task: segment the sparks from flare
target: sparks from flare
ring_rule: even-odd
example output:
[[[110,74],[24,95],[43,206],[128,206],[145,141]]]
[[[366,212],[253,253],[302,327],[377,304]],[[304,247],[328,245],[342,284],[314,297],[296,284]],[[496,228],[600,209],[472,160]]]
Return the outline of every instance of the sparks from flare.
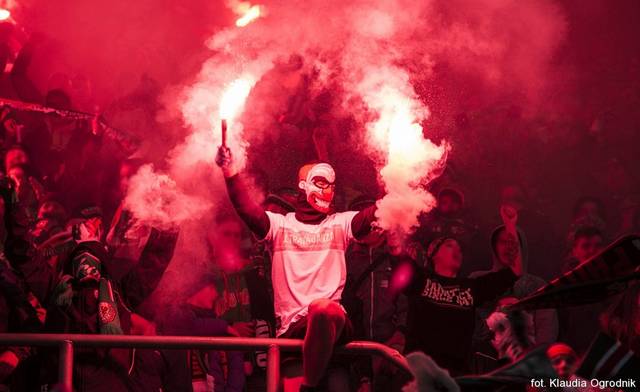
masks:
[[[235,23],[237,27],[242,27],[246,26],[261,16],[262,12],[262,6],[258,5],[249,6],[249,3],[240,3],[248,6],[244,7],[237,7],[240,8],[244,8],[244,10],[239,12],[243,15],[237,19]]]
[[[11,13],[9,10],[5,9],[0,9],[0,21],[3,21],[8,19],[11,17]]]

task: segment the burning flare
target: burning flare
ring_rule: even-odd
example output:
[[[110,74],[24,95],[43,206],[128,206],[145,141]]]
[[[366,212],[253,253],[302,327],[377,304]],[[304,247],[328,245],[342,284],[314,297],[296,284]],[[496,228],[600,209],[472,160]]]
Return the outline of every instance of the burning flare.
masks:
[[[243,16],[236,20],[236,26],[239,27],[243,27],[247,25],[255,20],[261,16],[261,8],[263,8],[259,5],[253,5],[255,6],[251,6]]]
[[[251,5],[251,2],[246,1],[230,0],[227,4],[230,9],[236,14],[240,16],[235,23],[237,27],[242,27],[246,26],[264,14],[264,6],[260,5]]]
[[[11,11],[15,9],[17,5],[15,0],[0,0],[0,21],[10,20],[11,16],[12,16]]]
[[[255,82],[249,75],[244,77],[240,78],[233,81],[224,92],[221,98],[220,104],[219,113],[221,119],[230,120],[234,119],[239,114],[250,91]]]
[[[223,147],[227,147],[227,134],[228,126],[227,119],[233,119],[240,112],[252,87],[254,82],[248,78],[234,80],[223,94],[221,99],[219,112],[221,120],[221,144]]]

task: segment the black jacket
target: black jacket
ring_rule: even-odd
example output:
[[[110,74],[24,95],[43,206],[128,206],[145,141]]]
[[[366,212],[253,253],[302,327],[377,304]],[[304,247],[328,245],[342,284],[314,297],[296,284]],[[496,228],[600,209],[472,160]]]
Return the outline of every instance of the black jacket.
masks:
[[[177,233],[154,230],[138,262],[134,265],[116,265],[112,263],[106,249],[101,243],[95,242],[80,243],[74,250],[68,263],[75,258],[87,253],[100,260],[103,273],[108,275],[112,280],[121,326],[124,333],[129,333],[131,326],[131,313],[157,286],[172,257],[177,240]],[[74,384],[79,390],[108,392],[138,390],[158,390],[152,387],[162,381],[157,379],[162,373],[154,370],[159,364],[153,362],[153,358],[159,357],[151,350],[107,349],[82,348],[77,350],[74,369]],[[45,330],[52,333],[99,333],[97,284],[73,285],[74,296],[70,306],[60,306],[53,303],[49,304]],[[53,367],[45,377],[45,383],[50,383],[56,378]],[[139,382],[141,378],[149,378],[144,382]]]

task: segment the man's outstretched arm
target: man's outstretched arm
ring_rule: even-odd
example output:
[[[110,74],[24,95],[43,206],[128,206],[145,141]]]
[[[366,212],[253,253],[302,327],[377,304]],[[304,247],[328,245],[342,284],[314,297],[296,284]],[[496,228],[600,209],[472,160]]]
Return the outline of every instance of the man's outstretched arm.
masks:
[[[377,205],[372,205],[357,213],[353,218],[351,224],[353,236],[358,240],[363,238],[371,232],[372,227],[372,223],[376,220],[375,213],[377,209]]]
[[[270,221],[264,209],[252,198],[246,185],[240,174],[233,169],[233,162],[231,152],[227,147],[219,147],[216,159],[216,164],[221,167],[224,176],[228,194],[233,205],[236,211],[240,217],[254,234],[260,239],[264,239],[269,231],[270,227]]]

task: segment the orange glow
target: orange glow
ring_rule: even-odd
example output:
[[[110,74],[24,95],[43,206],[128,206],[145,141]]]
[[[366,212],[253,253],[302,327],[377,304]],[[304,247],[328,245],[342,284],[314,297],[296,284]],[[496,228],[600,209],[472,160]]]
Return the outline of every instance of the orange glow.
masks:
[[[236,20],[236,26],[243,27],[247,25],[255,20],[261,16],[261,5],[253,5],[246,9],[243,14],[240,18]],[[249,3],[244,3],[247,4]]]

